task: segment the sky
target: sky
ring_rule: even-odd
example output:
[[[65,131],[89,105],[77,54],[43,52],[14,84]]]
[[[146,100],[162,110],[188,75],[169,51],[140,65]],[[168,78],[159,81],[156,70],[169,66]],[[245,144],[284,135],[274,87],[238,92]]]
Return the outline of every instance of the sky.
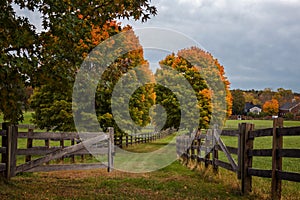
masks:
[[[278,88],[292,89],[295,92],[300,92],[300,11],[300,0],[192,0],[152,0],[151,3],[157,7],[158,11],[157,15],[145,23],[123,20],[123,24],[129,24],[135,29],[152,27],[168,29],[180,32],[194,40],[205,50],[211,53],[224,66],[227,78],[231,83],[231,89],[259,89],[270,88],[274,90]],[[159,60],[163,59],[170,52],[146,51],[145,56],[150,62],[153,68]],[[27,16],[36,23],[38,27],[41,22],[39,18],[33,13],[23,11],[19,11],[19,13]]]
[[[270,88],[274,90],[278,88],[292,89],[295,92],[300,92],[300,6],[300,0],[205,0],[152,0],[151,3],[157,7],[158,11],[157,16],[153,17],[145,23],[137,22],[131,20],[122,22],[131,24],[135,29],[139,28],[152,27],[165,28],[180,32],[188,36],[198,42],[202,47],[213,55],[225,68],[226,75],[231,83],[231,89],[259,89]],[[152,62],[160,57],[152,54],[156,58],[151,58],[151,53],[146,53],[146,58]]]

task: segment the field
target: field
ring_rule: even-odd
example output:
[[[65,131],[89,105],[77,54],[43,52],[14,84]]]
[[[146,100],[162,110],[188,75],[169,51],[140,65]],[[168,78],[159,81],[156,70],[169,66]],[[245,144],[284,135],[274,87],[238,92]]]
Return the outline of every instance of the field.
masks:
[[[225,129],[238,129],[238,124],[241,123],[251,123],[255,124],[255,129],[270,128],[273,126],[273,121],[271,120],[227,120],[225,124],[224,130]],[[284,127],[300,126],[300,121],[284,121]]]
[[[13,178],[9,182],[2,180],[0,182],[0,195],[1,199],[188,199],[257,199],[261,197],[259,194],[254,193],[246,197],[241,197],[238,188],[239,184],[237,180],[232,180],[229,182],[225,179],[232,175],[225,170],[216,177],[210,171],[200,170],[192,170],[180,164],[178,160],[168,166],[155,172],[135,174],[117,171],[113,171],[112,173],[108,173],[104,170],[73,171],[42,173],[25,173]],[[139,152],[152,151],[165,144],[173,136],[171,136],[150,144],[144,144],[131,147],[131,151]]]
[[[207,170],[203,167],[188,166],[192,169],[190,169],[180,164],[178,160],[167,167],[151,173],[133,174],[117,171],[108,174],[105,170],[74,171],[41,173],[24,173],[15,177],[10,181],[0,180],[0,199],[268,199],[270,190],[270,179],[253,177],[253,191],[249,196],[241,197],[239,191],[240,182],[237,179],[235,174],[220,168],[219,175],[214,175],[211,170]],[[172,136],[147,144],[142,144],[130,147],[126,150],[137,152],[146,152],[153,151],[164,145],[170,140]],[[300,183],[296,183],[283,181],[283,199],[299,199],[300,195]],[[236,129],[241,122],[248,122],[255,123],[256,129],[263,128],[272,127],[272,121],[262,120],[255,120],[247,121],[229,120],[226,124],[226,129]],[[300,163],[299,159],[290,159],[284,158],[284,170],[300,172]],[[254,167],[262,169],[270,169],[271,165],[271,158],[255,157],[253,163]],[[300,148],[300,137],[286,137],[284,140],[284,148]],[[257,138],[254,142],[255,148],[271,148],[271,137],[264,138]],[[233,146],[237,146],[237,138],[231,137],[222,137],[226,145]],[[286,121],[284,126],[300,126],[300,122]],[[30,115],[26,113],[24,124],[30,123]],[[19,146],[25,146],[26,140],[19,140]],[[24,157],[17,159],[19,163],[24,162]],[[226,159],[223,154],[224,161]]]

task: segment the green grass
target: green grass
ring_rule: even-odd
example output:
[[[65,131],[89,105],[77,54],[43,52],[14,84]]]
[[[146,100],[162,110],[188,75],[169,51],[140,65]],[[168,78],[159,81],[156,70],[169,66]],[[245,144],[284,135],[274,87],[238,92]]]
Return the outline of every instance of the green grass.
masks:
[[[282,189],[283,199],[297,199],[300,195],[300,183],[286,181],[282,181]],[[255,193],[268,196],[266,195],[270,194],[271,180],[267,178],[253,177],[253,189]],[[272,157],[262,157],[254,156],[252,166],[254,168],[272,170]],[[300,173],[300,159],[292,158],[283,158],[283,170],[286,171]],[[254,139],[254,149],[272,149],[272,137],[262,137]],[[283,144],[284,148],[296,148],[300,149],[300,136],[291,136],[289,137],[284,137]],[[221,138],[227,146],[237,147],[237,137],[222,136]],[[224,161],[228,161],[224,154],[220,153],[219,155],[220,159]],[[237,160],[237,155],[232,155],[236,162]],[[236,177],[235,176],[231,177],[228,177],[228,181],[229,180]]]
[[[236,174],[221,168],[218,175],[214,175],[211,170],[205,170],[202,164],[197,167],[190,165],[194,170],[191,170],[177,161],[167,167],[150,173],[133,174],[117,171],[112,173],[108,173],[104,170],[70,171],[62,172],[40,173],[25,173],[11,179],[11,181],[0,180],[0,199],[269,199],[270,189],[270,179],[253,177],[253,192],[248,196],[241,197],[239,191],[240,183],[237,178]],[[168,143],[173,138],[175,134],[147,144],[141,144],[128,147],[126,150],[134,152],[147,152],[154,151]],[[300,195],[300,184],[298,183],[283,181],[283,199],[297,199]],[[237,129],[238,123],[245,122],[255,123],[256,129],[272,127],[272,121],[262,120],[241,121],[235,120],[228,120],[226,124],[226,128]],[[284,170],[296,172],[300,172],[300,159],[283,158],[283,165]],[[267,169],[271,169],[271,158],[261,157],[255,157],[253,161],[254,168]],[[254,139],[254,148],[259,149],[266,149],[271,148],[271,137],[263,137]],[[300,148],[300,137],[284,137],[284,148]],[[237,147],[237,137],[222,137],[226,145],[230,146]],[[300,126],[300,122],[286,121],[284,126]],[[26,145],[26,139],[19,139],[18,146],[24,148]],[[30,123],[30,117],[31,113],[26,113],[24,124]],[[36,140],[34,146],[44,146],[44,141],[40,140]],[[20,156],[17,163],[24,163],[25,158]],[[59,146],[59,142],[52,141],[50,146]],[[220,152],[220,159],[226,161],[226,156]],[[85,162],[96,161],[91,158],[87,158]],[[237,160],[237,156],[233,157]]]
[[[225,124],[224,130],[225,129],[238,129],[238,124],[241,123],[253,123],[255,128],[255,129],[270,128],[273,126],[273,121],[271,120],[227,120]],[[300,126],[300,121],[284,121],[284,127]]]
[[[272,120],[227,120],[225,127],[225,129],[237,129],[239,123],[251,123],[255,124],[255,129],[268,128],[272,128],[273,124]],[[282,181],[282,189],[283,199],[300,199],[300,184],[295,182]],[[270,179],[257,177],[253,177],[253,188],[256,193],[261,194],[266,196],[270,193],[271,181]],[[283,170],[300,173],[300,159],[290,158],[283,158]],[[272,169],[272,161],[271,157],[254,157],[252,164],[253,168],[264,169]],[[272,137],[261,137],[254,139],[254,149],[272,149]],[[283,140],[283,148],[296,148],[300,149],[300,136],[286,136]],[[222,136],[224,143],[228,146],[237,147],[237,137]],[[284,127],[300,126],[300,121],[284,121]],[[221,152],[220,159],[226,161],[225,155]],[[233,155],[233,157],[237,162],[237,156]]]
[[[19,123],[21,124],[32,124],[31,120],[32,118],[32,113],[34,112],[24,112],[23,117],[24,115],[24,120]],[[0,122],[1,124],[4,120],[3,121],[3,116],[0,112]]]
[[[41,173],[28,173],[15,177],[10,181],[0,180],[0,199],[92,199],[256,199],[261,197],[255,194],[244,197],[241,197],[236,187],[237,183],[233,186],[222,182],[220,176],[213,176],[196,171],[192,171],[176,161],[167,167],[151,173],[133,174],[117,171],[108,174],[105,170],[74,171]]]

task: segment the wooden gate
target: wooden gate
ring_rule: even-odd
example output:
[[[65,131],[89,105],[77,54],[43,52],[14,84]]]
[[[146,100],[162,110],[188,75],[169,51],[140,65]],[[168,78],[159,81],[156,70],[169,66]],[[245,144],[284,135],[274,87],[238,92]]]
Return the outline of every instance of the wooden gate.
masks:
[[[177,155],[186,159],[191,159],[195,160],[195,159],[199,162],[205,162],[205,166],[213,165],[215,169],[218,165],[235,172],[238,172],[238,166],[236,162],[231,155],[232,151],[236,151],[238,150],[231,147],[227,148],[227,147],[222,140],[220,136],[219,130],[215,128],[216,129],[211,129],[204,131],[200,131],[196,134],[178,136],[176,139]],[[224,162],[218,159],[218,152],[219,150],[223,151],[229,163]],[[237,134],[239,133],[234,133],[230,132],[229,134]],[[210,159],[210,154],[212,155],[212,159]]]
[[[1,159],[0,170],[6,178],[12,177],[19,173],[24,172],[52,171],[67,170],[95,169],[96,168],[107,168],[110,172],[113,167],[114,141],[114,133],[113,128],[109,128],[109,133],[81,133],[80,135],[77,133],[56,133],[46,132],[42,133],[38,132],[33,132],[32,128],[25,132],[18,132],[18,126],[9,126],[5,123],[2,123],[2,129],[0,132],[0,136],[2,136],[2,147],[0,147]],[[50,161],[69,157],[73,158],[75,156],[92,155],[107,155],[107,163],[99,163],[101,162],[75,164],[72,158],[73,163],[69,164],[49,164]],[[17,165],[17,156],[20,155],[26,156],[26,162],[22,164]],[[22,140],[27,139],[27,148],[22,147],[18,147],[18,138]],[[45,146],[33,146],[33,140],[45,140]],[[50,147],[50,141],[60,141],[60,146]],[[64,145],[64,141],[69,140],[71,141],[71,145],[66,147]],[[43,156],[33,160],[32,161],[31,156]]]

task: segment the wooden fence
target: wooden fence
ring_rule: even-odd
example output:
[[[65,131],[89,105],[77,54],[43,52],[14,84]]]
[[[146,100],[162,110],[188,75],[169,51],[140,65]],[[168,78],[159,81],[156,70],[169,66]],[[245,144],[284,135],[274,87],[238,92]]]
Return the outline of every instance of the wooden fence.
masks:
[[[199,132],[194,138],[190,138],[190,136],[181,136],[177,137],[177,154],[182,158],[185,163],[192,161],[196,161],[198,163],[204,162],[206,167],[212,164],[214,172],[218,172],[218,166],[237,173],[237,177],[241,180],[241,191],[244,195],[252,191],[252,177],[254,176],[266,178],[271,178],[271,199],[281,199],[281,184],[282,180],[300,182],[300,173],[282,171],[282,158],[286,157],[291,158],[300,158],[300,149],[283,149],[283,137],[296,136],[300,136],[300,127],[295,127],[283,128],[283,120],[279,118],[273,120],[273,128],[254,130],[254,124],[241,123],[238,130],[224,130],[220,133],[218,129],[209,130],[205,133]],[[272,157],[272,168],[267,170],[253,168],[253,157],[256,156]],[[259,137],[272,137],[272,149],[253,149],[255,138]],[[220,137],[220,135],[225,136],[237,137],[237,148],[235,147],[226,146]],[[219,159],[219,152],[223,151],[229,162],[225,162]],[[233,159],[232,154],[237,155],[237,160]]]
[[[173,133],[176,129],[168,129],[163,131],[119,136],[113,134],[113,129],[110,128],[106,138],[98,138],[104,133],[93,133],[79,134],[75,132],[34,132],[34,126],[30,125],[9,126],[7,123],[3,123],[0,132],[0,136],[2,139],[2,145],[0,148],[1,160],[0,167],[0,171],[7,179],[19,173],[24,172],[52,171],[65,170],[87,169],[102,168],[107,167],[110,172],[113,166],[114,145],[119,146],[121,148],[132,145],[150,142],[161,138]],[[75,158],[80,157],[81,162],[83,162],[85,156],[91,156],[91,154],[108,154],[108,162],[103,164],[99,163],[87,163],[75,164]],[[86,146],[97,142],[97,139],[105,140],[105,142],[101,142],[101,145],[97,144],[97,148],[85,148]],[[23,148],[18,147],[18,139],[26,140],[26,148],[22,147]],[[24,163],[17,165],[17,156],[24,156]],[[65,164],[58,164],[48,163],[52,160],[56,160]],[[34,146],[34,141],[41,140],[43,142],[38,142],[39,146]],[[25,132],[18,131],[18,128],[27,129],[29,130]],[[55,141],[56,141],[55,145],[49,145]],[[69,158],[67,162],[62,162],[67,158]],[[38,159],[32,159],[38,156]],[[82,138],[84,139],[82,143]]]
[[[120,135],[115,135],[114,138],[115,145],[121,148],[126,147],[137,144],[146,143],[160,139],[169,135],[176,131],[176,129],[170,128],[162,131],[158,131],[145,133],[135,134],[126,135],[118,136]]]
[[[0,168],[0,172],[8,179],[19,173],[24,172],[52,171],[65,170],[95,169],[96,168],[107,168],[110,172],[113,167],[114,141],[114,133],[113,128],[109,128],[109,133],[87,133],[83,134],[73,133],[34,132],[32,128],[25,132],[18,132],[18,126],[10,126],[4,122],[0,131],[0,136],[2,136],[2,145],[0,148],[1,159]],[[107,163],[85,163],[75,164],[75,157],[79,157],[83,158],[84,155],[91,155],[91,153],[100,155],[104,154],[107,155]],[[69,164],[50,164],[50,161],[55,160],[63,161],[66,157],[70,158]],[[22,148],[18,147],[18,139],[25,139],[27,144],[27,148]],[[25,156],[24,163],[17,165],[17,156]],[[34,140],[40,140],[44,141],[44,146],[34,146]],[[59,146],[50,146],[50,141],[59,141]],[[71,144],[66,147],[66,143]],[[39,157],[34,160],[33,157]]]

